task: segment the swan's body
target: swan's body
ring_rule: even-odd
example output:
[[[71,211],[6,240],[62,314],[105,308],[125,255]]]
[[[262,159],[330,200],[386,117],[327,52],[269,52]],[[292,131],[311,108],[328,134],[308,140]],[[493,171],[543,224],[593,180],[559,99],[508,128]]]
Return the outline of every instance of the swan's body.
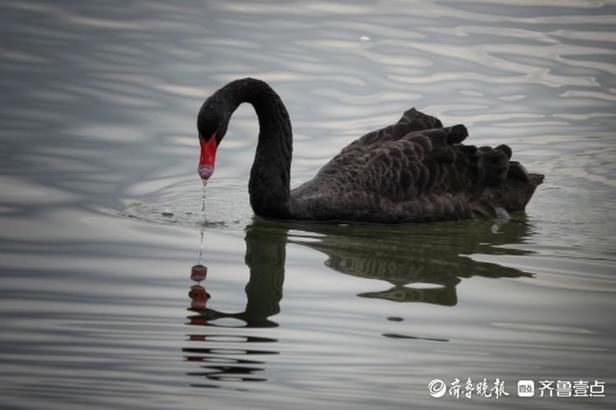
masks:
[[[207,99],[200,110],[198,121],[202,150],[199,174],[206,180],[213,172],[216,147],[224,137],[231,114],[242,102],[250,102],[255,108],[260,122],[260,132],[255,159],[251,172],[249,184],[251,206],[257,215],[272,218],[323,221],[351,221],[397,223],[463,219],[475,217],[493,217],[499,207],[511,212],[524,209],[538,185],[543,181],[543,175],[527,173],[522,165],[510,160],[512,150],[503,144],[494,149],[461,144],[468,134],[463,125],[444,128],[439,120],[414,109],[408,110],[397,123],[365,135],[346,147],[320,170],[313,179],[292,190],[289,186],[292,145],[291,124],[286,110],[278,95],[264,82],[252,79],[244,79],[231,82]]]

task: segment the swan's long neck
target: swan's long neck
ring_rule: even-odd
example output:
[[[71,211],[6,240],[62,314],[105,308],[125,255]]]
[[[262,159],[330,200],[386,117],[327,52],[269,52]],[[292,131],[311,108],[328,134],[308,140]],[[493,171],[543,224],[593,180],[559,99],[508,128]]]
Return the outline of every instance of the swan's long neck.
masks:
[[[234,111],[241,103],[247,102],[253,105],[259,120],[260,129],[254,162],[250,173],[249,186],[250,202],[254,212],[259,216],[279,218],[289,218],[290,186],[290,167],[292,155],[292,130],[290,120],[286,109],[281,99],[275,91],[263,81],[248,78],[231,82],[220,91],[228,94],[231,103],[230,112]]]

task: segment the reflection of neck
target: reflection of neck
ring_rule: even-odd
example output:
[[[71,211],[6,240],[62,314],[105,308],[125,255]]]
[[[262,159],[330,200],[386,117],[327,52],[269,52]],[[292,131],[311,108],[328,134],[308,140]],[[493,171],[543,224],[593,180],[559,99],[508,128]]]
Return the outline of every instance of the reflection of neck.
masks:
[[[279,304],[283,296],[284,268],[286,253],[286,230],[280,232],[278,228],[261,227],[252,225],[247,228],[246,237],[246,252],[245,261],[250,270],[250,279],[245,289],[247,297],[246,314],[248,320],[264,320],[278,313],[280,309]]]
[[[203,286],[193,285],[189,293],[191,300],[190,310],[201,313],[201,315],[189,316],[191,324],[200,325],[217,326],[212,323],[219,319],[232,318],[244,321],[247,327],[272,327],[278,325],[274,322],[270,321],[269,318],[279,313],[284,277],[285,250],[287,238],[287,229],[275,228],[268,226],[262,227],[251,225],[246,229],[246,250],[245,261],[250,270],[250,277],[245,289],[247,300],[245,312],[237,313],[227,313],[206,307],[210,296]],[[192,268],[191,278],[196,281],[204,280],[208,269],[201,265],[197,265]]]

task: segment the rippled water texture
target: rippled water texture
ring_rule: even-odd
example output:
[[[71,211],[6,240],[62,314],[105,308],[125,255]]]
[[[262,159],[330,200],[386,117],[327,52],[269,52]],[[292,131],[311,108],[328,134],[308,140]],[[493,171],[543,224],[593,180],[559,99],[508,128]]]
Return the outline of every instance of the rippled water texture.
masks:
[[[0,407],[8,409],[381,408],[616,408],[615,254],[616,2],[536,0],[504,5],[497,1],[276,2],[260,1],[6,1],[0,3],[0,319]],[[218,152],[217,170],[207,189],[206,224],[200,215],[202,189],[197,174],[196,111],[205,97],[228,81],[245,75],[266,79],[284,98],[293,122],[295,138],[292,185],[308,180],[325,161],[361,134],[397,120],[401,112],[413,106],[441,118],[445,124],[465,123],[475,145],[510,144],[516,159],[547,178],[526,211],[509,221],[462,222],[395,227],[280,224],[254,220],[248,202],[246,184],[256,142],[256,116],[249,106],[240,107]],[[515,390],[518,379],[605,382],[606,398],[518,398]],[[427,383],[435,379],[503,382],[507,397],[430,398]]]

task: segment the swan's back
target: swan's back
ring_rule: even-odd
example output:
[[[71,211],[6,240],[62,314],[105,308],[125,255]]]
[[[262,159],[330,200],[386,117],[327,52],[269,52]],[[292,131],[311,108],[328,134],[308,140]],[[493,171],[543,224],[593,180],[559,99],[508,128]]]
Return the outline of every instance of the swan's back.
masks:
[[[481,216],[486,217],[494,216],[498,207],[510,212],[524,209],[535,189],[544,180],[542,175],[528,174],[522,165],[511,160],[511,150],[506,144],[493,148],[460,144],[468,136],[465,126],[443,127],[438,119],[412,109],[407,111],[397,123],[365,135],[346,147],[319,171],[315,178],[292,191],[290,208],[292,216],[297,219],[355,221],[394,223],[462,219]]]

